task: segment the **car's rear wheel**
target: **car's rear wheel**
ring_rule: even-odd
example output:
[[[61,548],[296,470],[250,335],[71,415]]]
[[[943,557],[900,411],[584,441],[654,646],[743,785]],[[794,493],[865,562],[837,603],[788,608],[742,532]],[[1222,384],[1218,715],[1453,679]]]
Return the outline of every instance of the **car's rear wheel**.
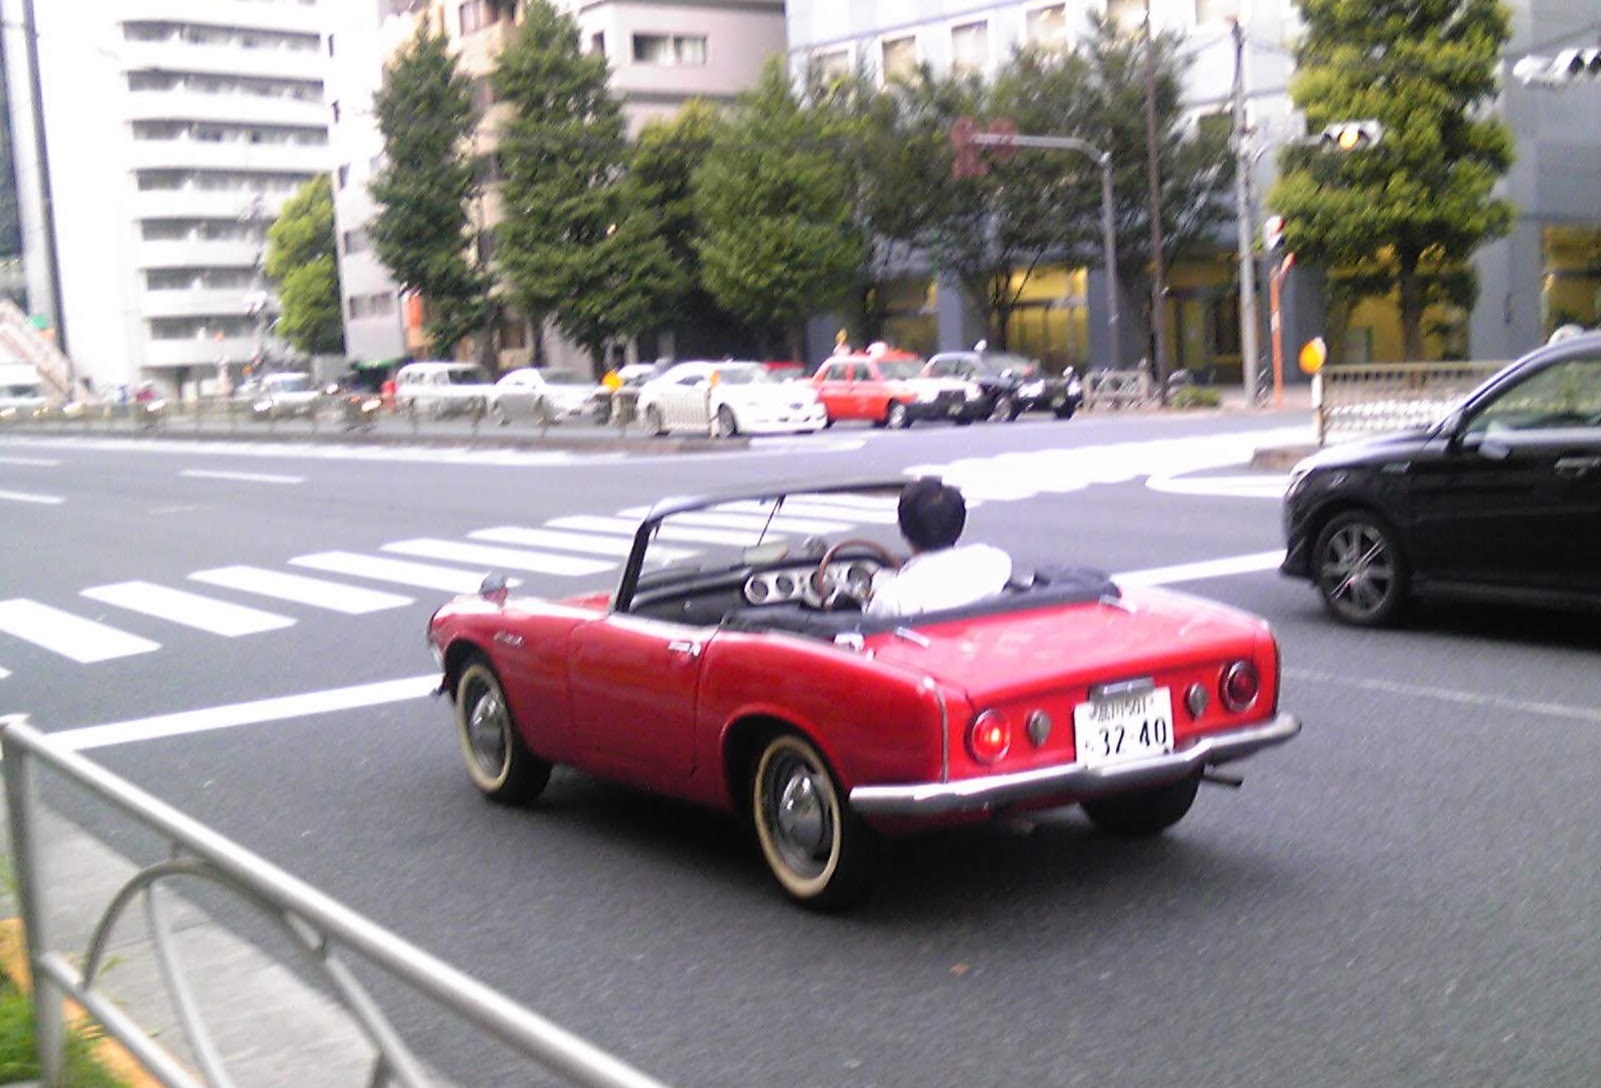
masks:
[[[845,804],[843,793],[822,756],[810,742],[791,732],[774,735],[762,749],[750,781],[751,820],[767,866],[786,894],[805,907],[818,910],[840,909],[861,898],[868,890],[875,844],[873,834]]]
[[[712,435],[716,438],[729,438],[738,434],[738,424],[733,411],[728,405],[721,405],[717,410],[714,417],[712,427]]]
[[[514,804],[532,801],[546,788],[553,766],[529,752],[515,725],[500,682],[487,660],[478,658],[468,664],[457,681],[455,706],[459,740],[466,768],[474,783],[485,796],[497,802]]]
[[[654,404],[646,408],[644,416],[645,426],[648,432],[656,436],[666,435],[667,430],[661,409]]]
[[[1073,404],[1068,403],[1054,409],[1055,418],[1062,420],[1066,420],[1070,419],[1074,416],[1076,408]]]
[[[1348,511],[1332,518],[1319,534],[1314,549],[1314,577],[1327,609],[1340,620],[1359,626],[1382,626],[1395,622],[1406,602],[1409,573],[1395,533],[1386,522],[1368,511]]]
[[[1199,775],[1191,775],[1177,782],[1124,794],[1083,802],[1082,807],[1096,828],[1108,834],[1130,837],[1155,836],[1180,821],[1191,808],[1200,784]]]
[[[510,423],[510,419],[503,404],[498,400],[490,402],[488,413],[488,417],[495,425],[503,427]]]
[[[910,414],[904,402],[892,401],[887,407],[884,424],[891,429],[906,429],[910,424]]]
[[[1015,401],[1009,395],[1001,394],[996,399],[992,407],[990,417],[991,421],[1009,422],[1015,420],[1020,411]]]

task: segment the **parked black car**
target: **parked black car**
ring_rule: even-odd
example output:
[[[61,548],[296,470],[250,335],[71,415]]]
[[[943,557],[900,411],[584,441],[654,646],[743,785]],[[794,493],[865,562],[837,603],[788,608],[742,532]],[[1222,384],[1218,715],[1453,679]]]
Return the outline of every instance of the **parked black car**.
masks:
[[[1304,460],[1293,470],[1283,509],[1287,546],[1282,573],[1314,582],[1331,614],[1354,625],[1375,626],[1395,622],[1413,596],[1456,596],[1572,607],[1601,607],[1601,334],[1586,334],[1538,349],[1496,374],[1433,427],[1330,447]]]
[[[924,371],[925,376],[965,378],[978,384],[983,391],[990,419],[1010,421],[1025,411],[1050,410],[1060,419],[1070,419],[1082,403],[1082,385],[1074,369],[1069,367],[1060,376],[1046,374],[1036,362],[1018,354],[979,348],[969,351],[940,352],[931,357]]]

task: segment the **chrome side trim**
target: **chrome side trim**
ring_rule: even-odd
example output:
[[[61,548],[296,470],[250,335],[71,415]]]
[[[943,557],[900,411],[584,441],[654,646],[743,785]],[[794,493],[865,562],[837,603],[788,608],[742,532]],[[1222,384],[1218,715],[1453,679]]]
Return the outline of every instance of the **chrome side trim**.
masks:
[[[1106,767],[1086,768],[1077,763],[970,779],[905,785],[859,786],[850,791],[849,802],[860,814],[871,816],[927,816],[988,810],[993,808],[1061,796],[1067,802],[1176,780],[1205,767],[1243,758],[1259,750],[1288,741],[1298,734],[1302,725],[1296,716],[1280,712],[1270,723],[1202,736],[1184,749],[1153,758]],[[947,752],[941,777],[949,777]]]

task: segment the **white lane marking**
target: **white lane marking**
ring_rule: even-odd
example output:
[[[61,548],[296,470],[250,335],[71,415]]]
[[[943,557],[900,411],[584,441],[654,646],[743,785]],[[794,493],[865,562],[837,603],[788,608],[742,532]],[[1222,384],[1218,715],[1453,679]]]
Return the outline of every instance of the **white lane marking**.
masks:
[[[755,533],[691,527],[685,525],[670,524],[662,526],[657,539],[680,542],[726,545],[742,547],[754,544],[757,538]],[[596,532],[624,534],[631,538],[639,527],[638,521],[621,517],[616,518],[588,515],[574,515],[553,519],[546,524],[554,528]],[[769,540],[783,535],[769,533]]]
[[[215,470],[197,470],[191,469],[179,472],[181,477],[278,484],[299,484],[305,482],[305,477],[300,476]]]
[[[282,599],[352,615],[365,614],[411,604],[414,598],[388,592],[338,583],[285,572],[245,566],[234,566],[190,573],[190,579],[241,591]]]
[[[50,734],[52,741],[76,751],[218,730],[240,726],[292,719],[411,700],[429,695],[439,683],[438,674],[434,674],[208,708],[63,731]]]
[[[1151,476],[1146,485],[1152,490],[1164,493],[1226,497],[1257,498],[1282,500],[1290,478],[1284,474],[1264,474],[1260,475],[1226,476]]]
[[[511,527],[507,526],[474,531],[467,535],[471,539],[494,543],[564,549],[625,558],[632,550],[632,538],[542,529]],[[650,553],[668,561],[690,557],[696,553],[692,549],[664,547],[653,543]]]
[[[384,544],[383,550],[422,558],[485,565],[493,569],[507,569],[567,576],[587,576],[614,569],[615,562],[517,549],[468,544],[432,538],[420,538]]]
[[[1279,550],[1114,574],[1113,579],[1121,585],[1140,586],[1156,586],[1275,569],[1284,561],[1285,551]]]
[[[437,590],[452,594],[463,594],[477,592],[488,572],[485,568],[475,572],[389,558],[334,551],[301,556],[289,560],[290,564],[331,572]]]
[[[1597,723],[1601,723],[1601,708],[1512,699],[1492,694],[1347,675],[1285,667],[1285,678],[1344,687],[1407,698],[1423,698],[1476,708],[1487,708],[1519,715],[1534,715]]]
[[[301,443],[286,441],[247,442],[208,436],[200,440],[89,438],[13,438],[2,441],[12,447],[48,448],[183,455],[192,460],[200,447],[209,453],[280,460],[365,461],[520,467],[537,466],[591,466],[597,462],[621,460],[624,455],[598,452],[544,451],[458,447]]]
[[[58,505],[64,503],[65,499],[61,497],[24,492],[8,491],[0,491],[0,500],[27,503],[49,505]]]
[[[83,664],[88,664],[153,651],[160,648],[160,644],[31,600],[14,599],[0,602],[0,632],[6,633]]]
[[[50,467],[60,466],[61,462],[55,459],[51,459],[11,456],[0,456],[0,464],[23,466]]]
[[[936,475],[961,488],[970,505],[976,500],[1011,501],[1080,490],[1095,484],[1123,483],[1143,477],[1163,477],[1246,464],[1259,448],[1304,443],[1313,439],[1310,427],[1298,426],[1259,431],[1126,442],[997,454],[908,467],[906,476]]]
[[[129,610],[136,611],[186,626],[230,638],[293,626],[295,619],[143,581],[130,581],[90,588],[80,591],[83,596]]]
[[[0,681],[11,675],[10,671],[0,665]]]

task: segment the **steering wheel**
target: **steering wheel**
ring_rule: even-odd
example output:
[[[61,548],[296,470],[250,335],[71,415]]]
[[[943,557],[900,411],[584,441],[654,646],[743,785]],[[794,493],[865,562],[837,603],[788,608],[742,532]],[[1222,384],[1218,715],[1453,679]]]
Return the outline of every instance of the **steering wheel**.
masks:
[[[839,597],[845,595],[842,587],[836,589],[834,593],[827,592],[827,570],[842,552],[853,547],[870,552],[885,568],[898,569],[902,561],[885,547],[875,541],[858,538],[848,538],[837,542],[827,548],[811,577],[812,587],[822,603],[823,610],[830,611]]]

